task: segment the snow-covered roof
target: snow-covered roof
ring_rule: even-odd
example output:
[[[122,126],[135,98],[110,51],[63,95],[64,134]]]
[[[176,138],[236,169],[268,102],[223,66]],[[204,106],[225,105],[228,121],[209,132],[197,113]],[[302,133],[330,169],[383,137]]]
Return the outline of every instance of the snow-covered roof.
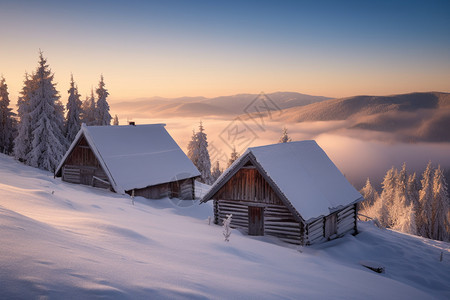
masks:
[[[306,141],[283,143],[250,148],[223,173],[202,200],[204,202],[210,200],[214,195],[238,170],[249,159],[267,179],[277,193],[281,196],[282,200],[287,200],[307,223],[312,220],[329,214],[343,207],[362,200],[362,196],[348,181],[315,141]]]
[[[55,174],[58,174],[65,161],[80,138],[84,136],[106,173],[114,190],[119,193],[126,191],[178,180],[200,176],[199,171],[189,159],[165,129],[165,124],[110,126],[87,126],[83,125],[75,139],[56,170]]]

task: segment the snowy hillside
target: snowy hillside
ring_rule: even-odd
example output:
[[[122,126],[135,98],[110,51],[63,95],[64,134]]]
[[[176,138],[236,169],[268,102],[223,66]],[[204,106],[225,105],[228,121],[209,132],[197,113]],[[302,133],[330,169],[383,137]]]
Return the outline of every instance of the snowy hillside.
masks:
[[[134,206],[130,198],[99,189],[65,183],[53,178],[52,174],[24,166],[0,154],[0,298],[97,298],[192,298],[197,299],[214,298],[367,299],[450,299],[450,244],[378,229],[369,223],[360,223],[361,234],[346,237],[314,247],[299,248],[284,244],[271,237],[250,237],[233,230],[229,243],[224,242],[220,226],[208,225],[208,216],[213,213],[209,204],[179,206],[177,201],[136,198]],[[363,260],[373,261],[385,266],[386,272],[380,275],[363,267],[357,262]],[[441,251],[444,259],[440,263]]]

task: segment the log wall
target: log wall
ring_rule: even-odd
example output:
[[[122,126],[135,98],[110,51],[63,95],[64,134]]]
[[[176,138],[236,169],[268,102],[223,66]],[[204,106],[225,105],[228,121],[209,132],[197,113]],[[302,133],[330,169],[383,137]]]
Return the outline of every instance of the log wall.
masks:
[[[304,244],[304,228],[303,223],[296,221],[293,215],[280,199],[257,169],[252,166],[246,166],[242,168],[225,183],[214,196],[214,223],[221,225],[227,214],[232,214],[231,228],[240,228],[248,233],[249,227],[249,207],[263,207],[264,234],[267,235],[275,236],[286,242],[296,244]]]
[[[87,143],[84,137],[82,137],[67,158],[62,169],[62,180],[68,182],[103,188],[111,188],[107,175]]]
[[[337,213],[337,236],[339,237],[344,235],[348,233],[355,234],[357,233],[357,205],[355,204],[347,207]]]
[[[190,200],[194,199],[194,181],[193,177],[188,179],[155,185],[140,189],[135,189],[135,196],[140,196],[144,197],[148,199],[158,199],[166,197],[173,198],[178,198],[182,200]],[[130,195],[132,194],[132,190],[126,191],[126,193]]]
[[[356,205],[355,203],[354,205],[350,205],[337,212],[332,214],[336,216],[332,218],[329,216],[322,218],[320,218],[306,225],[306,244],[309,245],[320,243],[324,241],[331,240],[336,238],[341,237],[346,234],[357,234],[356,212],[357,214]],[[336,224],[334,224],[335,232],[328,232],[329,229],[326,225],[326,219],[330,219],[336,222]]]
[[[191,200],[195,199],[195,180],[194,178],[190,178],[180,182],[180,191],[179,198],[183,200]]]
[[[222,223],[228,214],[232,214],[231,227],[234,228],[240,228],[247,232],[248,232],[249,220],[249,206],[255,207],[264,207],[264,234],[267,235],[275,236],[284,241],[289,243],[301,245],[304,241],[303,234],[304,236],[303,224],[296,221],[288,209],[283,205],[271,205],[263,204],[260,202],[244,202],[225,200],[214,200],[214,219],[216,224],[222,225]]]
[[[170,196],[170,192],[169,183],[163,183],[165,184],[161,184],[148,187],[140,189],[135,189],[134,191],[135,196],[141,196],[148,199],[157,199],[161,198],[168,197]],[[128,191],[125,192],[131,195],[132,194],[132,190]]]

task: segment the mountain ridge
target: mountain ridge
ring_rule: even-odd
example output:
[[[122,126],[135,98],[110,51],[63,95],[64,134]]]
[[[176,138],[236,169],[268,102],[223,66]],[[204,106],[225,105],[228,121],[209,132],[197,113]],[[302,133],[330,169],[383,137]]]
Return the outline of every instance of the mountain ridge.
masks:
[[[328,97],[320,96],[315,96],[293,92],[275,92],[267,94],[251,94],[245,93],[227,96],[223,96],[208,98],[200,96],[194,97],[162,98],[163,97],[140,98],[135,101],[125,101],[111,104],[111,106],[116,110],[130,114],[134,117],[145,117],[149,115],[153,117],[176,117],[189,115],[190,116],[223,116],[238,115],[242,113],[247,106],[260,97],[267,97],[277,105],[281,109],[306,105],[317,102],[333,99]]]
[[[272,117],[274,121],[293,123],[324,121],[348,121],[346,128],[352,130],[364,130],[377,133],[388,133],[396,139],[406,142],[450,142],[450,97],[450,93],[440,92],[416,92],[412,93],[383,96],[371,96],[367,95],[333,99],[298,107],[283,109],[279,115]]]

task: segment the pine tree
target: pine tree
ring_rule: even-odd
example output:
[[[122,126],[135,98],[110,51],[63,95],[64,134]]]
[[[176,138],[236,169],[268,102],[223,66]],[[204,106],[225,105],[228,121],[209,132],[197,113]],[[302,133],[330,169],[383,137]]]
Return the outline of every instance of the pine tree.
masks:
[[[15,114],[13,113],[11,108],[9,108],[10,102],[9,95],[5,78],[3,76],[0,80],[0,153],[10,154],[13,149],[14,125],[14,120],[13,118]]]
[[[31,121],[31,126],[32,148],[26,161],[32,166],[47,170],[52,171],[56,168],[64,153],[67,146],[67,143],[63,133],[64,121],[64,108],[59,99],[58,93],[53,82],[53,75],[43,55],[40,51],[39,65],[33,78],[33,85],[34,87],[29,100]]]
[[[407,177],[408,179],[406,168],[406,163],[404,163],[401,170],[397,174],[395,181],[395,189],[393,201],[392,206],[390,210],[391,220],[392,218],[393,227],[395,227],[395,224],[399,222],[402,217],[402,214],[405,207],[407,195]]]
[[[382,185],[383,190],[380,197],[381,203],[379,213],[378,211],[380,224],[384,227],[392,227],[393,223],[390,213],[391,208],[394,204],[395,191],[396,185],[397,170],[393,167],[389,170],[388,170],[383,180]]]
[[[445,179],[444,174],[439,165],[434,173],[433,182],[433,198],[432,207],[431,230],[431,238],[436,240],[447,241],[449,240],[449,234],[448,230],[449,224],[448,216],[449,210],[449,199],[447,183]]]
[[[414,173],[408,176],[407,190],[407,194],[406,205],[413,204],[414,207],[416,211],[417,211],[419,200],[419,195],[420,185],[417,179],[417,176],[415,172]]]
[[[116,114],[113,120],[113,125],[118,126],[119,124],[119,120],[117,114]]]
[[[188,158],[192,161],[195,166],[197,166],[198,162],[198,145],[197,136],[194,129],[192,131],[192,136],[190,141],[188,144],[187,148],[188,152],[187,154]]]
[[[283,131],[281,138],[279,139],[279,143],[284,143],[291,142],[292,140],[289,136],[287,132],[287,128],[285,127],[284,126]]]
[[[369,217],[373,219],[380,219],[378,214],[380,210],[381,204],[380,196],[377,191],[372,186],[369,178],[367,178],[365,186],[361,190],[360,192],[365,200],[359,203],[359,209],[362,215]]]
[[[197,168],[201,174],[201,182],[208,184],[212,184],[211,170],[211,166],[210,159],[207,147],[208,147],[207,137],[203,127],[202,122],[200,122],[199,128],[199,132],[195,133],[193,130],[193,135],[191,140],[188,145],[188,156]]]
[[[433,192],[432,173],[432,169],[431,162],[429,162],[422,176],[421,185],[422,187],[419,193],[419,209],[420,213],[416,221],[418,229],[418,234],[424,237],[431,238],[431,226],[432,212]]]
[[[361,189],[360,193],[361,193],[364,199],[364,201],[362,201],[360,205],[362,210],[365,210],[370,207],[374,205],[374,203],[378,200],[379,196],[378,192],[372,186],[369,178],[367,178],[365,186]]]
[[[64,132],[67,140],[70,144],[74,140],[77,134],[81,127],[81,119],[80,119],[82,111],[81,105],[82,105],[79,94],[72,75],[71,76],[70,90],[68,90],[69,96],[67,104],[67,113]]]
[[[199,127],[199,132],[197,132],[198,150],[198,166],[197,166],[202,175],[202,179],[204,183],[208,184],[212,184],[211,171],[211,165],[209,153],[207,147],[208,147],[207,136],[205,132],[201,121]]]
[[[93,89],[91,87],[91,96],[86,96],[85,102],[84,100],[82,104],[82,109],[81,122],[84,123],[89,126],[97,125],[95,117],[96,105]]]
[[[109,112],[110,108],[108,103],[106,99],[109,94],[105,86],[103,75],[101,75],[101,80],[100,78],[99,86],[96,91],[98,98],[96,105],[96,111],[95,109],[96,115],[95,114],[96,124],[102,126],[111,124],[111,120],[112,118]]]
[[[14,154],[15,158],[22,162],[27,163],[27,159],[31,150],[31,140],[32,142],[31,129],[30,100],[31,94],[34,88],[34,84],[32,78],[35,75],[30,76],[26,73],[25,75],[24,84],[17,103],[18,109],[18,115],[19,121],[17,127],[17,135],[14,141]]]
[[[228,162],[227,168],[231,166],[231,164],[239,158],[239,155],[236,150],[234,145],[233,144],[233,149],[230,155],[230,158]]]
[[[396,184],[395,189],[394,202],[389,212],[391,217],[392,223],[392,228],[399,231],[411,234],[416,234],[415,213],[414,205],[411,203],[408,204],[408,177],[406,169],[406,163],[402,164],[402,168],[396,177]]]
[[[218,160],[217,160],[212,170],[212,174],[211,174],[213,182],[214,182],[219,178],[222,173],[222,170],[220,169],[220,165]]]

